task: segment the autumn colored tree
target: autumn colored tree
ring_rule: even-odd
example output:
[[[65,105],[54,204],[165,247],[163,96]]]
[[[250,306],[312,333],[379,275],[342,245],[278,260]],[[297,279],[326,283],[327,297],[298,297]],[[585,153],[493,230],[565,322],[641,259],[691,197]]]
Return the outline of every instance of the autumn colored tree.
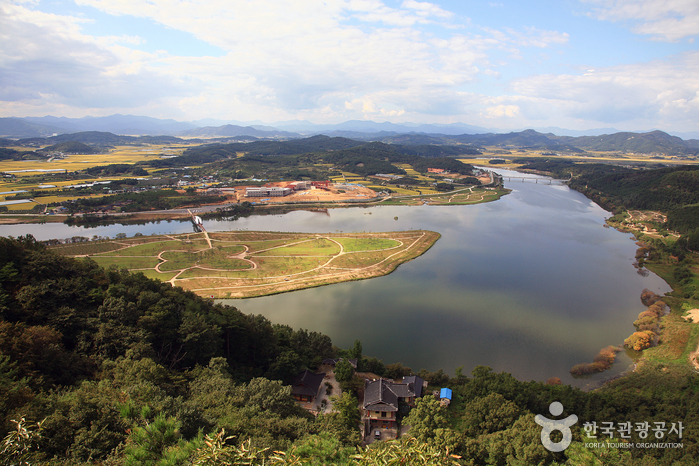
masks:
[[[631,336],[624,340],[624,346],[637,351],[641,351],[650,347],[651,341],[654,336],[653,332],[647,331],[640,332],[634,332]]]

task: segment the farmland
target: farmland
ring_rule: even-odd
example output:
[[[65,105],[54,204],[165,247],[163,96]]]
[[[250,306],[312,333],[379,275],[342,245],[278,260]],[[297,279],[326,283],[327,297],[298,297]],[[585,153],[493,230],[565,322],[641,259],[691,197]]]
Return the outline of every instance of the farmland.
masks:
[[[237,231],[126,238],[95,243],[78,243],[56,246],[54,250],[66,256],[87,257],[105,267],[123,268],[185,288],[203,296],[221,298],[230,297],[239,298],[260,296],[347,281],[371,278],[388,274],[401,264],[424,253],[441,237],[435,232],[417,230],[406,232],[368,233],[334,233],[322,234]]]

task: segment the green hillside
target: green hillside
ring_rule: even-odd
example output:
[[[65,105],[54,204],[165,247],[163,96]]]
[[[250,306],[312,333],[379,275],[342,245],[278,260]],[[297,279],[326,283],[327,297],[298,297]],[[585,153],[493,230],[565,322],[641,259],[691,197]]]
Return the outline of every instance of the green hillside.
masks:
[[[288,383],[303,368],[315,370],[325,357],[357,357],[358,369],[394,379],[414,372],[409,368],[362,355],[361,341],[348,351],[334,347],[328,336],[272,323],[261,316],[253,316],[141,275],[101,268],[89,259],[72,259],[54,254],[32,237],[0,238],[0,428],[6,436],[0,456],[2,464],[82,465],[303,464],[377,465],[382,464],[444,464],[561,465],[599,464],[620,465],[691,465],[699,454],[699,376],[684,365],[647,362],[627,376],[590,393],[555,382],[520,382],[511,375],[476,366],[468,377],[458,369],[455,376],[422,370],[416,373],[430,385],[404,422],[412,427],[404,440],[378,442],[369,450],[360,447],[358,401],[363,383],[350,374],[333,410],[315,418],[292,400]],[[664,442],[682,442],[682,448],[597,449],[584,446],[586,442],[606,442],[600,431],[596,440],[589,440],[582,425],[594,423],[665,423]],[[534,414],[547,414],[552,401],[562,402],[565,416],[576,414],[572,445],[563,453],[551,453],[543,448]],[[444,408],[429,394],[432,389],[446,386],[453,389],[452,405]],[[630,442],[648,442],[637,429],[630,429]],[[682,437],[668,430],[682,422]]]

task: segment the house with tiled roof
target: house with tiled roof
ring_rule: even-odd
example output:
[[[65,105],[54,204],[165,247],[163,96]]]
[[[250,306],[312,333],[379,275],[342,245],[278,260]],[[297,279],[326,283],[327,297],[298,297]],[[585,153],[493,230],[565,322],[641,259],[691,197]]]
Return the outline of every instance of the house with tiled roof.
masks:
[[[306,369],[305,371],[298,375],[297,375],[292,384],[291,389],[291,395],[298,401],[312,403],[319,391],[322,382],[325,376],[325,373],[314,373]]]
[[[405,378],[402,383],[396,383],[389,379],[365,380],[364,399],[363,406],[365,422],[365,428],[370,431],[376,428],[393,429],[397,427],[397,414],[403,407],[407,409],[414,404],[418,392],[421,396],[424,381],[420,377],[414,376],[406,382]]]

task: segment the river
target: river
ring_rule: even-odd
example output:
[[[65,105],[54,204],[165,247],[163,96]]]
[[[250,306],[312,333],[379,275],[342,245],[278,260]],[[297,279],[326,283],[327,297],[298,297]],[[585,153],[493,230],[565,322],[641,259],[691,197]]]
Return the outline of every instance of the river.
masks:
[[[362,341],[365,355],[377,356],[387,363],[400,362],[414,369],[443,370],[450,374],[461,365],[467,374],[477,365],[487,365],[498,371],[510,372],[521,380],[545,380],[553,376],[576,386],[590,387],[627,369],[633,361],[622,351],[611,371],[577,380],[568,373],[573,364],[591,361],[601,348],[611,344],[618,345],[635,330],[632,323],[644,308],[639,298],[644,287],[661,294],[671,288],[653,273],[643,278],[632,265],[636,246],[629,235],[603,226],[609,213],[565,185],[548,184],[547,178],[521,174],[498,169],[512,192],[496,202],[467,206],[380,206],[368,208],[332,209],[327,212],[296,211],[281,215],[252,216],[234,221],[209,221],[206,225],[210,231],[247,230],[325,232],[387,231],[428,228],[443,236],[426,254],[401,266],[389,276],[252,299],[222,300],[248,313],[262,314],[274,322],[326,333],[337,346],[349,348],[357,338]],[[192,231],[190,222],[162,222],[143,225],[116,225],[87,229],[59,224],[0,226],[0,236],[32,234],[38,239],[63,238],[78,235],[154,234]],[[507,181],[507,175],[521,178]]]

